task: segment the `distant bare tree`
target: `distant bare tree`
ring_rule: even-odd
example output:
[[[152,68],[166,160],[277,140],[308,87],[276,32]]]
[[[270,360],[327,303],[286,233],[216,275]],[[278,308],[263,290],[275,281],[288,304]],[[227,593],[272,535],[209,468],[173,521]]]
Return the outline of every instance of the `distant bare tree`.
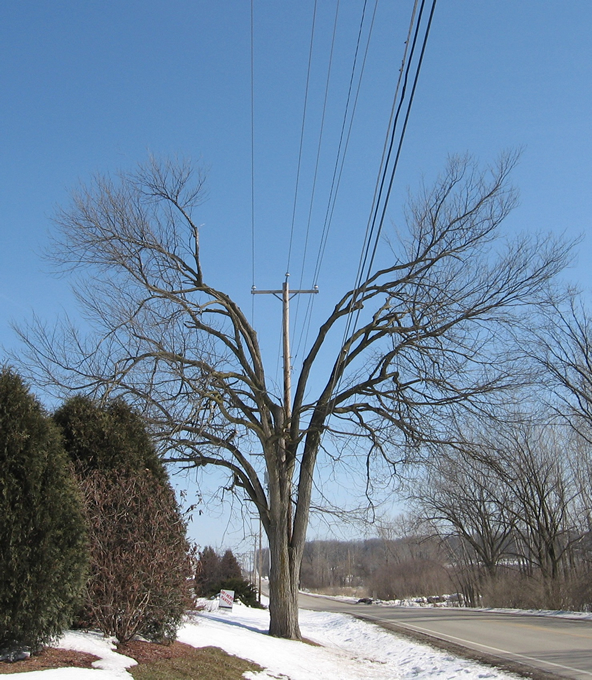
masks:
[[[528,343],[532,348],[530,354],[536,365],[542,370],[545,383],[555,398],[552,405],[557,415],[568,422],[583,437],[592,443],[592,322],[588,312],[580,297],[575,291],[567,299],[555,300],[543,309],[547,312],[543,316],[542,322],[535,327],[528,337]]]
[[[582,540],[577,546],[578,558],[575,563],[581,568],[584,564],[581,592],[587,594],[586,604],[590,601],[590,589],[585,585],[589,580],[589,570],[592,562],[592,462],[592,319],[581,294],[574,290],[567,298],[555,299],[543,309],[542,322],[533,327],[529,336],[530,356],[534,363],[535,370],[540,370],[547,390],[548,401],[559,423],[566,424],[574,433],[570,446],[573,455],[572,459],[574,482],[578,490],[576,511]]]
[[[323,593],[347,593],[388,599],[431,595],[448,592],[451,584],[445,564],[447,556],[440,549],[439,541],[435,538],[417,534],[397,537],[393,531],[390,538],[375,538],[355,541],[317,540],[306,543],[302,567],[301,583],[304,588]]]
[[[515,519],[508,507],[509,490],[505,480],[501,479],[494,449],[489,451],[485,461],[476,446],[467,442],[463,447],[443,446],[418,484],[412,497],[422,518],[433,524],[443,537],[450,535],[457,536],[464,545],[457,545],[465,559],[482,566],[490,578],[494,578],[500,560],[507,555],[513,539]]]
[[[538,568],[544,580],[556,580],[560,574],[560,567],[573,542],[581,539],[572,510],[578,490],[570,477],[569,464],[571,451],[565,449],[566,441],[554,428],[523,428],[514,432],[508,440],[504,458],[507,484],[513,491],[515,500],[509,506],[515,517],[516,532],[523,547],[522,553],[529,563]]]
[[[74,193],[72,204],[57,214],[58,234],[55,255],[62,268],[88,273],[88,279],[78,279],[76,292],[87,316],[98,333],[85,339],[73,328],[52,331],[39,322],[20,332],[29,354],[22,364],[31,367],[37,384],[122,396],[141,408],[150,421],[167,460],[195,467],[213,466],[227,470],[230,487],[251,501],[258,511],[270,544],[270,634],[298,639],[297,594],[316,466],[325,432],[350,448],[366,473],[366,491],[372,492],[372,470],[380,469],[383,479],[422,441],[438,439],[448,418],[458,409],[475,409],[515,383],[508,346],[510,328],[519,323],[567,261],[569,247],[547,237],[500,238],[499,227],[517,198],[507,179],[516,158],[509,156],[482,172],[468,158],[453,158],[432,189],[423,188],[407,210],[407,228],[393,247],[392,262],[343,295],[318,331],[295,379],[292,404],[282,403],[268,384],[256,333],[230,295],[210,286],[200,258],[199,230],[193,214],[202,197],[203,180],[186,164],[151,162],[134,173],[98,179]],[[344,334],[345,322],[353,313],[357,319]],[[310,376],[322,387],[313,395]]]
[[[565,579],[573,567],[573,550],[583,537],[581,518],[582,491],[574,473],[573,437],[566,436],[565,427],[534,424],[525,419],[521,420],[514,413],[486,428],[477,427],[472,431],[456,437],[456,444],[440,446],[440,453],[432,457],[427,473],[415,495],[415,504],[421,517],[432,522],[444,538],[457,537],[448,544],[456,552],[458,561],[465,563],[465,582],[471,582],[467,576],[472,571],[475,577],[473,588],[482,589],[487,580],[492,589],[501,567],[507,572],[507,564],[519,565],[521,573],[541,584],[538,606],[558,606],[559,581]]]

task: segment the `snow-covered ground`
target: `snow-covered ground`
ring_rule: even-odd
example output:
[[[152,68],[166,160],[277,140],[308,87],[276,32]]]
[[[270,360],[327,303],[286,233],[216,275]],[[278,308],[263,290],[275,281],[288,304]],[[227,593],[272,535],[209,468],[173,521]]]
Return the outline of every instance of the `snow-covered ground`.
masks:
[[[259,673],[248,673],[243,677],[253,680],[379,680],[407,679],[422,680],[429,678],[475,680],[479,679],[506,680],[516,676],[403,639],[376,626],[345,615],[301,610],[300,621],[303,636],[323,646],[272,638],[266,635],[269,622],[269,612],[236,605],[232,612],[220,610],[197,613],[189,618],[179,632],[179,640],[196,647],[211,646],[219,647],[234,655],[254,661],[266,670]],[[61,647],[89,652],[100,657],[95,669],[58,669],[18,674],[24,680],[119,680],[132,677],[127,670],[135,661],[116,653],[112,642],[92,633],[68,632],[60,642]]]
[[[216,611],[200,615],[194,624],[188,624],[180,631],[179,640],[196,646],[209,645],[220,646],[228,652],[254,661],[266,669],[265,673],[245,674],[247,678],[264,680],[275,678],[298,680],[378,680],[438,678],[442,680],[456,678],[471,680],[479,678],[507,679],[513,676],[480,664],[468,661],[423,645],[410,642],[371,624],[340,614],[300,610],[301,633],[306,638],[323,646],[319,647],[291,641],[273,639],[264,634],[268,626],[268,613],[236,606],[232,613]]]

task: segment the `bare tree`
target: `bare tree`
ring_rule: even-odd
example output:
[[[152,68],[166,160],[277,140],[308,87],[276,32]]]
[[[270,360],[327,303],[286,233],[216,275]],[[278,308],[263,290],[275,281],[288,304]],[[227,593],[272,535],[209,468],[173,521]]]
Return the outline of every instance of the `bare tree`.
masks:
[[[587,310],[577,292],[573,291],[566,299],[554,300],[544,308],[547,313],[542,315],[542,322],[535,327],[529,338],[529,344],[532,348],[530,355],[537,367],[542,370],[544,381],[554,398],[552,405],[556,413],[562,420],[566,420],[578,433],[590,442],[592,441],[592,323]]]
[[[366,490],[371,491],[372,470],[381,465],[389,472],[421,441],[437,439],[447,417],[459,408],[472,409],[515,383],[506,341],[508,332],[566,263],[569,248],[548,237],[499,238],[499,226],[517,200],[507,178],[515,159],[509,156],[482,172],[468,158],[453,158],[432,189],[424,188],[408,206],[406,230],[393,249],[391,264],[370,275],[359,287],[344,294],[320,328],[297,375],[291,404],[284,404],[269,387],[256,334],[238,305],[225,293],[209,285],[200,257],[199,232],[193,215],[202,195],[202,180],[188,165],[152,161],[133,174],[99,178],[73,195],[72,205],[58,213],[56,257],[63,267],[89,273],[77,287],[78,298],[98,333],[85,340],[75,329],[51,330],[39,323],[21,331],[38,384],[65,386],[101,394],[121,395],[141,406],[152,424],[166,458],[193,467],[214,466],[228,471],[230,487],[255,504],[270,544],[270,634],[299,639],[297,611],[298,584],[318,457],[331,442],[323,439],[325,433],[350,446],[367,473]],[[312,374],[321,387],[316,395],[310,395]],[[345,326],[353,313],[357,321]]]
[[[559,422],[568,426],[573,432],[571,443],[574,480],[578,490],[577,503],[577,512],[582,540],[578,546],[577,566],[584,569],[585,575],[584,581],[589,582],[590,551],[592,528],[591,510],[592,506],[592,495],[590,491],[592,479],[592,457],[590,451],[592,440],[592,323],[589,311],[586,307],[579,292],[572,290],[566,298],[554,300],[548,305],[531,335],[531,348],[530,356],[534,361],[535,368],[541,371],[547,391],[546,396]],[[588,587],[582,587],[580,591],[589,593]]]
[[[560,574],[560,566],[573,543],[580,539],[572,509],[579,490],[569,475],[570,450],[565,448],[566,440],[550,427],[541,428],[524,427],[517,429],[507,437],[504,455],[504,476],[514,495],[514,500],[507,505],[515,518],[516,533],[523,547],[522,554],[527,561],[538,569],[544,581],[556,581]]]
[[[573,437],[567,436],[564,428],[547,424],[541,425],[515,413],[507,413],[505,418],[485,426],[475,426],[463,434],[458,434],[454,445],[444,445],[432,460],[415,500],[420,517],[433,522],[443,538],[456,537],[450,544],[470,566],[465,573],[473,573],[476,587],[482,590],[486,585],[492,593],[500,590],[496,583],[502,564],[502,572],[508,571],[507,565],[520,565],[520,572],[534,584],[540,584],[537,606],[561,606],[561,590],[574,571],[574,549],[582,540],[582,490],[575,473],[583,461],[573,447]],[[497,606],[507,606],[506,602],[498,601]]]
[[[466,442],[463,446],[442,446],[414,489],[412,496],[419,516],[432,524],[443,538],[453,536],[459,539],[450,543],[460,555],[470,559],[470,563],[480,565],[485,571],[488,578],[495,578],[498,565],[503,558],[508,556],[514,533],[515,517],[508,507],[509,490],[505,479],[501,479],[494,451],[490,447],[485,458],[481,453],[481,446]]]

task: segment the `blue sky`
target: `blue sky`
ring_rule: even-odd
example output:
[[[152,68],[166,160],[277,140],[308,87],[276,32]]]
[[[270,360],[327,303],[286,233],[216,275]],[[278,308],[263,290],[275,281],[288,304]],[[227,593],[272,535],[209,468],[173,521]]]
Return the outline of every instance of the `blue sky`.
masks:
[[[190,157],[207,169],[209,198],[200,210],[205,275],[250,310],[252,302],[250,0],[84,0],[3,0],[0,6],[0,345],[16,347],[10,321],[23,322],[35,312],[50,322],[64,311],[76,316],[66,279],[55,279],[40,256],[52,227],[50,218],[57,206],[67,204],[69,191],[94,173],[130,169],[151,154]],[[389,211],[389,219],[398,223],[408,188],[435,177],[449,153],[471,153],[485,163],[507,149],[525,149],[513,178],[521,193],[520,205],[506,223],[509,230],[566,232],[570,236],[585,235],[569,277],[586,291],[592,288],[590,226],[592,218],[592,40],[592,4],[586,0],[439,0]],[[287,2],[254,0],[254,90],[255,282],[258,288],[280,288],[286,269],[294,213],[291,266],[292,285],[310,285],[327,202],[363,0],[341,0],[318,175],[309,232],[308,259],[303,256],[336,0],[319,0],[298,197],[293,211],[314,0]],[[339,294],[353,285],[412,5],[411,0],[380,0],[340,188],[320,278],[312,326],[318,325]],[[278,301],[258,295],[254,318],[270,363],[277,362],[280,313]],[[221,522],[204,520],[195,530],[199,542],[221,543],[212,532]]]

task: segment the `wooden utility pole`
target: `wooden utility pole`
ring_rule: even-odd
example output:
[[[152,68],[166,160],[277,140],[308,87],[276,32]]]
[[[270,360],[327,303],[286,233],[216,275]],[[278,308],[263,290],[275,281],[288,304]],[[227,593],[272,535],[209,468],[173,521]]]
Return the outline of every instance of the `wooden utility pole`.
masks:
[[[292,297],[298,294],[315,294],[319,293],[317,285],[313,289],[303,290],[290,290],[288,281],[289,273],[286,273],[286,278],[281,290],[257,290],[255,286],[252,287],[251,294],[271,294],[282,301],[282,321],[283,353],[283,368],[284,390],[283,401],[285,424],[286,431],[290,429],[291,409],[291,369],[289,304]],[[260,518],[259,569],[259,599],[261,592],[261,520]]]
[[[260,518],[259,525],[259,542],[258,565],[258,603],[261,604],[262,575],[262,523]]]
[[[284,389],[284,410],[287,427],[290,420],[291,414],[291,370],[289,312],[289,304],[292,297],[298,294],[315,294],[319,293],[317,285],[313,289],[303,290],[290,290],[288,281],[289,273],[286,273],[286,278],[281,290],[257,290],[254,285],[252,288],[252,294],[271,294],[282,301],[282,326],[283,348],[283,367]]]

